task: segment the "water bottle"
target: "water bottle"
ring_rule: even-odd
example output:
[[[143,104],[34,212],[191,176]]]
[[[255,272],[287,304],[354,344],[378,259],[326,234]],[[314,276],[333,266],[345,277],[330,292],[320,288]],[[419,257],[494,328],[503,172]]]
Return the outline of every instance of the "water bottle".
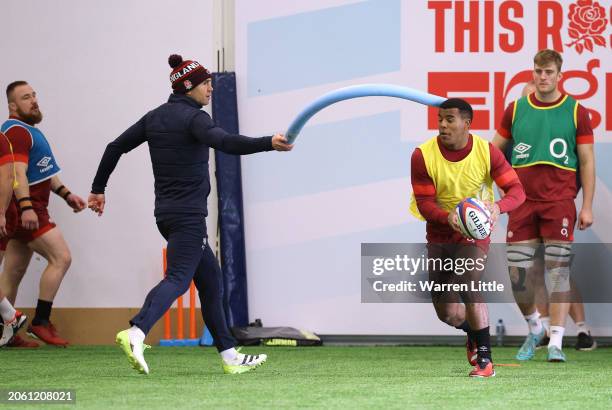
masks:
[[[496,326],[496,336],[497,346],[503,346],[503,342],[505,334],[505,327],[502,319],[499,319]]]

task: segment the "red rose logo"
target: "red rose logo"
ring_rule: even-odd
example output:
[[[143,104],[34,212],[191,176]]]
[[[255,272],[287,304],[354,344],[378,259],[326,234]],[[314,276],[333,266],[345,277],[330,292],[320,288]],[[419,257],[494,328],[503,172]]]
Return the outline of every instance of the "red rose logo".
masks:
[[[568,18],[570,22],[568,30],[569,36],[575,40],[565,46],[574,47],[580,55],[585,48],[593,53],[594,44],[600,46],[606,47],[606,38],[600,34],[606,29],[608,22],[606,15],[606,10],[597,1],[587,0],[578,0],[576,4],[571,4],[569,9]]]

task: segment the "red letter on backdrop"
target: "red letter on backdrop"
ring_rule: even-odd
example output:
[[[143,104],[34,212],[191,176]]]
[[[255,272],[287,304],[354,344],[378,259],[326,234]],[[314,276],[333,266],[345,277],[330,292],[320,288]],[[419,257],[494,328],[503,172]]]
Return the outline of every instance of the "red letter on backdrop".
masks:
[[[445,9],[452,9],[452,5],[451,1],[428,1],[428,9],[435,9],[435,52],[445,52],[445,45],[444,41],[445,37]]]
[[[506,74],[505,72],[494,72],[494,126],[497,128],[500,124],[506,107],[510,101],[506,101],[509,93],[515,86],[524,84],[532,79],[532,70],[526,70],[518,73],[510,79],[507,85],[505,84]]]
[[[463,1],[459,1],[455,3],[455,52],[464,52],[464,39],[466,32],[469,32],[470,40],[470,52],[478,52],[479,46],[479,6],[478,1],[469,1],[469,17],[466,19],[464,15],[465,14]]]
[[[501,4],[499,12],[500,25],[514,33],[514,42],[510,44],[510,35],[506,33],[500,35],[500,47],[503,51],[511,53],[518,52],[523,48],[524,42],[524,30],[521,24],[509,18],[510,10],[514,10],[514,18],[523,18],[523,7],[521,3],[513,0],[514,1],[506,1]]]
[[[448,97],[448,93],[452,92],[455,98],[457,92],[489,92],[489,72],[430,72],[428,75],[428,92],[437,95],[444,97]],[[488,130],[490,122],[489,119],[489,110],[474,110],[474,119],[471,128],[481,130]],[[428,109],[428,129],[432,130],[438,128],[438,108],[429,106]],[[464,99],[471,104],[476,105],[486,105],[486,97],[459,97]]]
[[[484,46],[484,52],[494,52],[494,2],[487,0],[484,5],[485,6],[484,17],[484,39],[485,37]]]
[[[538,50],[549,48],[548,37],[552,37],[552,49],[563,53],[563,48],[561,36],[561,32],[563,21],[563,8],[557,1],[540,1],[538,4]],[[549,10],[552,11],[552,23],[548,25],[548,15]]]

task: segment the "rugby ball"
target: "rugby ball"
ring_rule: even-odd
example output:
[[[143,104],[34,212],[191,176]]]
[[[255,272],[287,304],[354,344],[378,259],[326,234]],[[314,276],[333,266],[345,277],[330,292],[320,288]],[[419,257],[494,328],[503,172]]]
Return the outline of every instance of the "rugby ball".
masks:
[[[491,223],[491,216],[490,212],[484,203],[475,198],[466,198],[457,205],[455,211],[458,218],[458,224],[464,236],[476,240],[482,240],[487,238],[491,233],[492,228]]]

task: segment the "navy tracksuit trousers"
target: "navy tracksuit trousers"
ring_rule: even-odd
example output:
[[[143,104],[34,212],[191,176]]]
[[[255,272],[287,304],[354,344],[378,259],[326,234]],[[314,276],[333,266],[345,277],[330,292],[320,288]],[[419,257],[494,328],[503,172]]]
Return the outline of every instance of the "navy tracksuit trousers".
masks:
[[[228,327],[223,306],[223,281],[221,269],[208,243],[204,216],[195,214],[174,214],[165,215],[157,220],[158,229],[167,241],[167,266],[166,277],[148,293],[141,311],[129,322],[142,330],[146,335],[154,325],[170,307],[177,297],[185,293],[193,280],[198,291],[201,305],[204,322],[210,331],[219,352],[236,346],[236,341],[233,337]]]

